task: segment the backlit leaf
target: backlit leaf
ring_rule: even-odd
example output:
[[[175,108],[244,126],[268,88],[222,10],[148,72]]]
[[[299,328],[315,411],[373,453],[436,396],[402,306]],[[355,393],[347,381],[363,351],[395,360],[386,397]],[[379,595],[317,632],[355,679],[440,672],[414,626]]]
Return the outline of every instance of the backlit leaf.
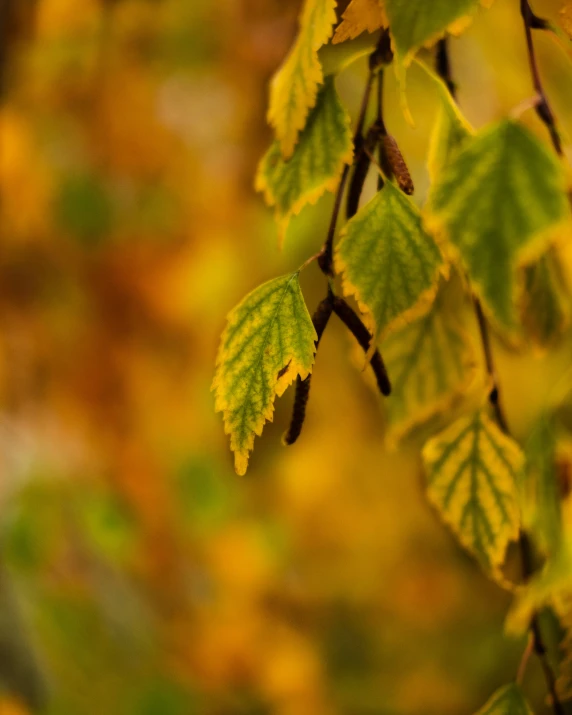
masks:
[[[368,317],[375,336],[383,336],[396,327],[423,314],[428,308],[436,294],[438,273],[443,266],[441,254],[431,237],[424,231],[419,212],[410,199],[388,180],[383,189],[354,216],[344,229],[336,254],[336,269],[342,274],[344,294],[355,296],[362,310]]]
[[[443,519],[454,531],[463,545],[477,557],[487,570],[493,571],[503,563],[508,543],[518,537],[520,522],[517,485],[522,476],[524,457],[518,445],[504,434],[481,410],[473,415],[461,418],[426,444],[423,450],[423,458],[428,477],[428,497],[438,510]]]
[[[226,433],[231,436],[231,448],[235,453],[235,466],[238,474],[245,474],[255,435],[260,435],[266,420],[272,420],[275,395],[280,396],[298,375],[303,379],[311,372],[314,359],[316,334],[300,289],[298,272],[268,281],[250,293],[228,316],[228,323],[222,337],[217,360],[217,368],[213,384],[216,400],[216,410],[223,412]]]
[[[351,0],[342,17],[342,21],[337,28],[332,41],[334,44],[343,42],[350,39],[353,39],[365,31],[372,33],[383,26],[387,26],[387,20],[383,4],[381,0]]]
[[[431,183],[435,182],[443,168],[449,164],[454,156],[473,133],[472,128],[460,111],[458,106],[452,97],[446,85],[431,72],[438,88],[440,97],[440,105],[430,141],[428,160],[428,167]]]
[[[516,683],[505,686],[496,691],[486,704],[480,709],[476,715],[534,715],[523,694],[521,689]]]
[[[328,77],[318,96],[316,105],[311,112],[292,156],[286,160],[282,157],[279,141],[275,141],[260,162],[256,178],[256,190],[264,192],[267,203],[276,207],[276,215],[280,228],[280,234],[283,239],[290,216],[298,214],[305,204],[314,202],[326,191],[336,189],[344,164],[351,162],[353,154],[353,144],[349,118],[336,92],[333,77]]]
[[[460,258],[471,279],[473,287],[498,325],[513,333],[517,326],[515,303],[515,275],[517,264],[526,257],[539,252],[545,244],[550,231],[570,216],[561,167],[546,146],[521,125],[511,120],[505,120],[486,129],[469,140],[441,173],[429,199],[427,224],[433,230],[444,235],[449,242],[447,247],[452,256]]]
[[[421,424],[440,412],[448,409],[469,386],[475,377],[477,362],[473,342],[462,326],[459,312],[445,294],[449,288],[449,284],[444,284],[440,287],[435,303],[426,315],[392,334],[383,342],[382,351],[392,383],[391,399],[385,402],[390,426],[390,438],[399,439],[414,426]]]
[[[305,125],[309,110],[315,105],[318,89],[323,80],[323,71],[317,54],[319,49],[330,38],[336,18],[336,0],[305,0],[301,16],[299,33],[294,45],[283,64],[274,76],[271,83],[268,121],[273,126],[284,157],[288,158],[292,155],[299,133]]]
[[[524,283],[520,307],[522,318],[527,334],[535,344],[542,348],[550,346],[561,337],[564,330],[569,323],[572,310],[572,300],[564,279],[563,272],[558,255],[553,251],[549,251],[536,262],[523,268],[524,278]]]
[[[398,55],[403,59],[412,54],[423,45],[438,38],[444,34],[449,26],[460,18],[472,13],[479,4],[479,0],[433,0],[429,2],[425,0],[385,0],[386,10],[393,38]]]
[[[558,549],[562,535],[562,521],[560,491],[557,474],[556,437],[556,426],[549,416],[543,415],[534,426],[525,446],[527,465],[523,497],[523,516],[529,528],[534,534],[535,540],[542,548],[545,553],[552,554]]]

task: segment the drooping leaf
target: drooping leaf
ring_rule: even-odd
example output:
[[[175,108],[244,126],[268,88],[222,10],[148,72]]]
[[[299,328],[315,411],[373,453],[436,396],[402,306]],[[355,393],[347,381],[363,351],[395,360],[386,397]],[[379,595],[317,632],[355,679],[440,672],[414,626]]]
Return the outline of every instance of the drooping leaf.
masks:
[[[572,299],[564,278],[558,255],[554,251],[550,250],[536,262],[523,268],[524,282],[520,306],[523,323],[529,337],[539,348],[545,348],[555,343],[561,336],[569,322],[572,311]]]
[[[458,152],[465,142],[473,133],[471,126],[462,114],[444,82],[434,75],[424,66],[425,71],[432,75],[439,92],[440,104],[431,137],[428,158],[428,167],[431,183],[435,182],[443,169],[450,164],[456,152]]]
[[[510,119],[491,126],[467,141],[441,173],[431,192],[427,212],[427,224],[434,232],[443,234],[452,257],[460,258],[471,279],[473,287],[496,322],[510,334],[515,332],[517,327],[515,301],[516,267],[525,257],[540,253],[550,235],[550,231],[569,218],[570,214],[562,169],[547,147],[521,125]]]
[[[382,0],[351,0],[347,8],[342,15],[342,20],[335,32],[332,42],[336,44],[355,38],[365,31],[372,33],[383,26],[387,26],[387,19]]]
[[[534,715],[521,689],[516,683],[512,683],[503,687],[496,691],[486,704],[475,715]]]
[[[299,133],[305,125],[309,110],[315,105],[318,89],[323,80],[323,72],[318,56],[318,50],[330,38],[336,18],[335,11],[337,0],[305,0],[301,15],[299,33],[294,45],[284,62],[272,79],[270,90],[270,101],[268,113],[268,121],[274,129],[285,159],[291,156],[297,141]]]
[[[505,435],[481,410],[473,415],[461,418],[426,444],[423,450],[423,459],[428,477],[428,497],[438,510],[442,518],[454,531],[463,545],[476,556],[486,569],[494,572],[503,563],[508,543],[518,537],[520,522],[517,483],[521,480],[525,457],[516,443]]]
[[[452,296],[447,300],[448,284],[442,284],[434,304],[426,315],[392,334],[383,342],[382,349],[388,372],[392,380],[392,394],[386,405],[390,429],[389,439],[400,439],[414,426],[422,424],[438,413],[447,410],[470,385],[476,375],[477,363],[473,342],[461,325],[461,317]]]
[[[450,25],[461,18],[474,12],[480,0],[430,0],[385,0],[386,10],[393,38],[398,55],[403,59],[411,55],[424,44],[437,39],[444,34]]]
[[[412,202],[392,182],[387,181],[382,190],[353,217],[344,228],[336,254],[336,269],[342,274],[344,294],[355,296],[362,310],[368,317],[375,337],[381,337],[396,327],[423,314],[429,307],[436,293],[438,273],[443,267],[440,251],[430,236],[424,231],[419,212]]]
[[[231,436],[231,448],[235,453],[235,466],[238,474],[245,474],[255,435],[260,435],[266,420],[272,420],[275,395],[280,396],[298,375],[303,379],[310,374],[314,359],[316,334],[300,289],[298,272],[268,281],[250,293],[228,316],[228,323],[222,337],[217,359],[217,368],[213,384],[216,401],[216,410],[223,412],[226,433]]]
[[[280,237],[284,236],[290,216],[298,214],[306,204],[315,202],[326,191],[335,190],[344,165],[351,162],[353,154],[353,144],[349,117],[338,97],[333,77],[328,77],[319,93],[316,105],[312,110],[292,156],[285,160],[282,156],[279,142],[275,141],[260,162],[256,178],[256,190],[264,192],[266,203],[276,207],[276,215],[280,230]]]
[[[549,415],[543,415],[535,424],[525,445],[527,465],[523,492],[523,515],[529,529],[533,534],[536,543],[540,545],[545,553],[554,554],[559,547],[562,537],[562,520],[560,491],[557,472],[556,439],[556,425]]]

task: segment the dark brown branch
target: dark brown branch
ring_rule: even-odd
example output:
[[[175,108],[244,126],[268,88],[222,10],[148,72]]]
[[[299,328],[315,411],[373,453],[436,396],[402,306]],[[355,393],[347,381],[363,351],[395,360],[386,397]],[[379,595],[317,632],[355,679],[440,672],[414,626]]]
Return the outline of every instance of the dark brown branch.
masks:
[[[556,125],[556,121],[544,90],[537,62],[532,36],[532,29],[544,29],[548,26],[545,21],[534,14],[530,6],[529,0],[521,0],[520,5],[521,13],[524,23],[529,61],[534,88],[538,96],[538,102],[535,108],[538,116],[546,126],[549,132],[556,153],[561,157],[563,153],[561,139]]]
[[[357,157],[357,150],[363,143],[363,131],[372,88],[375,76],[382,66],[391,61],[392,55],[389,32],[384,29],[376,48],[369,58],[369,71],[358,117],[354,138],[354,161]],[[331,219],[325,243],[318,258],[318,263],[323,273],[329,277],[333,277],[333,246],[340,209],[351,166],[346,164],[342,174],[336,195]]]
[[[480,302],[477,297],[473,295],[473,301],[479,329],[487,371],[492,383],[492,388],[489,396],[489,400],[493,408],[497,422],[505,434],[510,436],[510,431],[504,410],[502,406],[487,322]],[[533,642],[533,648],[540,661],[555,715],[566,715],[559,698],[556,687],[556,678],[548,659],[547,652],[540,626],[538,614],[534,613],[530,625]],[[449,88],[456,87],[451,75],[450,63],[448,53],[447,40],[442,40],[439,44],[437,58],[437,71]],[[526,582],[534,573],[534,567],[529,539],[525,533],[521,532],[519,543],[523,570],[523,576]],[[534,58],[534,53],[531,40],[531,29],[535,20],[527,0],[521,0],[521,5],[529,42],[529,48],[533,73],[538,79],[539,95],[543,95]],[[559,143],[555,148],[559,154]],[[452,93],[454,99],[456,94]]]
[[[371,164],[371,157],[375,150],[385,130],[382,124],[377,119],[369,129],[365,138],[360,141],[359,146],[356,145],[355,165],[347,195],[346,214],[348,220],[354,216],[357,212],[362,192]]]
[[[372,337],[369,331],[357,314],[345,300],[339,297],[334,297],[333,302],[333,310],[354,336],[362,348],[366,353],[369,351]],[[377,348],[371,358],[370,363],[376,378],[380,392],[385,396],[391,395],[391,384],[380,352]]]
[[[299,437],[303,428],[310,391],[312,374],[310,374],[303,380],[299,377],[297,378],[293,412],[289,428],[282,438],[285,445],[291,445],[295,443]],[[329,289],[328,295],[318,306],[312,318],[317,337],[315,345],[317,349],[325,329],[331,316],[333,308],[333,295]]]

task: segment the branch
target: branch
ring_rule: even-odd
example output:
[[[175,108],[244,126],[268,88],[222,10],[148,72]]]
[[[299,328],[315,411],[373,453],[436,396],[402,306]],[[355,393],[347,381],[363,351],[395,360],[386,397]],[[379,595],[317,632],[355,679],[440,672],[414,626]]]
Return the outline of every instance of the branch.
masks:
[[[358,315],[344,299],[337,297],[333,297],[333,310],[354,336],[364,351],[368,354],[372,338],[371,334]],[[371,358],[370,363],[376,378],[380,392],[385,396],[391,395],[391,385],[381,353],[376,349]]]
[[[534,88],[538,96],[538,101],[535,108],[537,114],[546,126],[549,132],[555,150],[559,157],[563,155],[562,145],[555,118],[544,90],[538,67],[532,36],[532,29],[548,29],[548,22],[535,15],[530,6],[529,0],[521,0],[520,5],[521,13],[524,23],[528,54],[530,67]]]
[[[476,314],[487,371],[492,383],[489,399],[500,427],[506,435],[510,437],[510,431],[504,410],[502,406],[487,322],[480,301],[473,295],[473,302]],[[537,613],[531,618],[530,629],[532,640],[532,646],[540,661],[555,715],[566,715],[559,698],[556,687],[556,678],[548,659]],[[521,8],[525,23],[535,85],[540,96],[545,100],[537,70],[531,38],[531,30],[539,19],[533,14],[527,0],[521,0]],[[457,87],[452,79],[446,39],[439,43],[437,54],[437,71],[450,89]],[[530,543],[525,533],[521,532],[519,543],[524,580],[528,580],[534,572]],[[527,661],[526,652],[519,666],[517,678],[522,679]],[[559,141],[555,146],[556,151],[561,154],[559,139],[552,119],[552,124],[548,125],[554,132]],[[455,95],[453,91],[452,95],[455,100]]]
[[[302,380],[298,375],[296,383],[296,389],[291,422],[288,430],[283,437],[283,444],[287,445],[291,445],[295,443],[300,435],[303,427],[310,390],[312,373]],[[333,306],[333,293],[328,289],[328,295],[318,306],[312,318],[317,337],[315,345],[317,350],[324,331],[332,314]]]
[[[358,153],[357,149],[363,145],[363,129],[374,79],[376,74],[382,66],[390,62],[393,56],[390,44],[390,38],[388,30],[383,30],[376,48],[369,58],[369,71],[364,94],[362,100],[354,137],[354,162]],[[339,213],[341,208],[342,200],[350,169],[350,164],[345,164],[336,195],[331,219],[326,239],[318,259],[318,263],[323,273],[330,278],[334,276],[333,267],[333,245]]]

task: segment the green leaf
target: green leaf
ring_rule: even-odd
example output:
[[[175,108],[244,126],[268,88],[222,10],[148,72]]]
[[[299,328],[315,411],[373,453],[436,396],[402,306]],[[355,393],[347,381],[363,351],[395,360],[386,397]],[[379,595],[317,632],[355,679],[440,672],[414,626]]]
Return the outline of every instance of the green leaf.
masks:
[[[403,59],[410,57],[420,47],[443,36],[449,26],[457,20],[474,12],[480,0],[425,0],[385,0],[386,10],[397,54]]]
[[[528,528],[534,535],[535,542],[539,544],[545,553],[554,554],[560,545],[562,537],[562,521],[560,488],[557,476],[556,435],[556,424],[550,416],[542,415],[535,424],[525,446],[525,451],[527,462],[526,477],[523,487],[523,517]]]
[[[349,117],[340,101],[336,91],[333,77],[328,77],[318,96],[317,102],[309,117],[292,156],[286,160],[282,157],[279,141],[275,141],[260,162],[256,178],[256,190],[264,192],[266,203],[276,207],[276,217],[280,227],[280,238],[284,236],[290,216],[298,214],[306,204],[316,202],[325,191],[333,191],[337,186],[344,164],[352,162],[353,144]]]
[[[438,510],[444,520],[454,531],[463,545],[476,556],[486,569],[494,572],[503,562],[508,544],[512,540],[518,537],[520,523],[517,484],[522,478],[524,456],[516,443],[506,435],[480,410],[473,415],[459,419],[443,432],[428,442],[423,449],[423,459],[428,477],[428,497]]]
[[[336,18],[336,0],[306,0],[301,15],[299,34],[294,45],[283,64],[272,79],[270,90],[270,101],[268,113],[268,121],[274,129],[284,157],[288,158],[292,155],[299,133],[304,127],[309,110],[315,105],[318,88],[323,82],[323,72],[318,56],[318,51],[330,38]]]
[[[534,715],[520,688],[516,683],[505,686],[496,691],[483,708],[480,709],[476,715]]]
[[[463,304],[456,292],[451,293],[450,284],[441,284],[435,303],[426,315],[392,334],[382,343],[382,352],[392,383],[391,399],[385,402],[390,426],[389,438],[399,440],[412,428],[425,422],[437,414],[450,408],[469,387],[475,377],[478,365],[472,340],[462,327],[459,306]]]
[[[255,435],[260,435],[266,420],[272,420],[275,395],[280,396],[298,375],[303,379],[310,374],[314,359],[316,334],[300,289],[298,272],[269,281],[252,292],[228,315],[228,323],[222,337],[217,359],[217,368],[213,384],[216,401],[216,411],[223,412],[225,431],[231,438],[231,448],[235,453],[235,466],[238,474],[245,474]]]
[[[524,127],[511,120],[505,120],[486,129],[469,140],[442,172],[430,195],[426,223],[432,231],[443,234],[449,242],[447,246],[452,257],[459,257],[470,276],[472,285],[496,323],[510,334],[516,333],[517,325],[515,302],[515,276],[517,265],[532,255],[538,255],[560,223],[569,219],[570,212],[565,191],[564,172],[550,151]]]
[[[355,296],[362,311],[368,315],[375,337],[382,337],[396,327],[423,314],[429,307],[436,293],[438,275],[443,266],[441,254],[433,240],[423,229],[420,214],[410,199],[388,180],[381,191],[350,220],[343,230],[336,254],[336,269],[342,274],[344,294]]]
[[[520,306],[522,319],[527,334],[535,345],[541,348],[550,347],[561,337],[570,320],[572,309],[572,303],[570,293],[563,274],[563,270],[558,255],[551,249],[535,263],[524,267],[524,284]]]

